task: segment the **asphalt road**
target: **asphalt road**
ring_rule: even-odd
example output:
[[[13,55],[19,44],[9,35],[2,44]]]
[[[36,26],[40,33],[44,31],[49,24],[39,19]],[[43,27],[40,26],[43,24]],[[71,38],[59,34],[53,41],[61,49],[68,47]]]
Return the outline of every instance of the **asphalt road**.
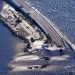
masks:
[[[22,6],[24,7],[20,9],[24,9],[22,10],[28,13],[29,13],[30,16],[43,28],[48,35],[49,33],[49,37],[50,35],[53,40],[54,41],[55,41],[57,45],[62,46],[64,46],[64,41],[63,43],[62,35],[59,31],[50,20],[49,20],[38,11],[30,6],[29,4],[24,1],[26,0],[14,0],[14,1],[18,6]]]

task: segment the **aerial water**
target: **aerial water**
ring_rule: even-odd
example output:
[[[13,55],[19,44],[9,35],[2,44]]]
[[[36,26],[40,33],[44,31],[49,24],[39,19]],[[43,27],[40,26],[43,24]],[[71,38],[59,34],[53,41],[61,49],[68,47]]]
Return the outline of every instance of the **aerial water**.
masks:
[[[75,0],[26,0],[27,2],[37,9],[44,15],[50,19],[60,30],[61,32],[62,30],[63,34],[65,34],[72,43],[75,44]],[[0,23],[0,75],[6,75],[7,72],[10,71],[10,67],[9,69],[8,64],[12,59],[12,58],[14,55],[14,51],[12,47],[13,47],[13,42],[18,41],[19,41],[19,39],[12,35],[8,29],[4,26],[2,25],[4,24]],[[0,11],[2,10],[3,4],[1,0],[0,1]]]
[[[60,30],[60,32],[61,30],[63,34],[67,36],[70,41],[74,44],[75,44],[75,0],[24,0],[26,1],[31,5],[37,9],[44,15],[50,19]]]
[[[0,13],[2,9],[3,8],[3,4],[2,0],[0,0]]]
[[[12,42],[13,44],[12,40],[13,41],[12,39],[14,39],[9,30],[5,27],[4,27],[2,23],[0,23],[0,75],[6,75],[6,74],[10,69],[8,66],[8,62],[9,64],[10,60],[12,60],[12,57],[14,53],[12,47]]]
[[[12,35],[13,34],[9,31],[11,30],[7,30],[9,29],[7,28],[0,22],[0,75],[7,75],[7,72],[8,74],[10,70],[11,72],[11,69],[8,64],[11,63],[9,62],[13,59],[13,55],[14,56],[16,51],[14,50],[16,49],[15,46],[22,41],[18,38]],[[0,13],[2,9],[3,8],[3,4],[1,0],[0,1]]]
[[[20,52],[20,48],[22,47],[20,47],[22,42],[24,42],[17,37],[13,36],[11,32],[7,29],[9,28],[6,28],[0,21],[0,75],[7,75],[7,72],[8,74],[11,70],[10,66],[9,68],[9,63],[13,60],[13,56],[18,52]],[[18,48],[18,46],[19,46],[19,47]]]

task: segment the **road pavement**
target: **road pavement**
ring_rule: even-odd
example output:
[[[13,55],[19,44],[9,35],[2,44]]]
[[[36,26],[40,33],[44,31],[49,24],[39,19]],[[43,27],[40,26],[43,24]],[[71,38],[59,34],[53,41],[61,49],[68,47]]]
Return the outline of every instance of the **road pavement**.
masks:
[[[49,20],[38,11],[32,7],[24,0],[12,0],[19,6],[24,6],[20,8],[22,9],[22,10],[28,13],[29,13],[30,16],[42,27],[47,34],[49,34],[49,35],[52,39],[55,43],[56,42],[57,45],[60,46],[64,46],[64,41],[63,43],[62,35],[57,28],[58,27],[54,27],[56,26]]]

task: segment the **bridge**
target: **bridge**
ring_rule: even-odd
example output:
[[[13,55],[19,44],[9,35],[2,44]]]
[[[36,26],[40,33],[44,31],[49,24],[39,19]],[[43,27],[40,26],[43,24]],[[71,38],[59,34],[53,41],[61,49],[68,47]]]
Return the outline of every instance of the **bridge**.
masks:
[[[58,31],[58,27],[57,29],[54,24],[44,16],[38,11],[30,6],[27,2],[26,4],[26,1],[22,0],[13,0],[15,4],[16,2],[17,6],[21,7],[21,8],[22,10],[29,14],[29,16],[30,16],[39,24],[42,29],[43,27],[43,30],[47,33],[45,34],[49,34],[49,35],[55,43],[59,46],[64,46],[64,41],[63,43],[62,34]],[[20,6],[24,6],[22,7]]]
[[[72,67],[75,64],[74,62],[74,60],[72,56],[74,56],[75,58],[74,45],[67,38],[60,33],[59,29],[49,20],[44,16],[39,11],[32,7],[28,3],[23,0],[13,0],[14,5],[18,6],[19,7],[20,7],[19,10],[23,11],[27,15],[27,17],[31,17],[32,20],[34,20],[34,22],[36,22],[42,30],[43,29],[43,31],[45,31],[46,34],[48,34],[57,45],[57,46],[55,44],[52,46],[50,45],[46,50],[44,48],[41,50],[39,47],[38,49],[40,49],[40,52],[35,52],[36,51],[33,52],[28,54],[28,53],[26,55],[24,51],[24,52],[17,55],[14,59],[9,65],[15,69],[13,69],[13,72],[16,72],[17,71],[19,72],[20,71],[22,70],[23,73],[23,68],[25,73],[25,70],[27,70],[27,69],[33,69],[34,70],[36,67],[39,70],[43,71],[44,70],[46,71],[46,70],[49,71],[50,68],[51,68],[51,64],[54,65],[57,70],[60,70],[58,69],[59,68],[59,66],[64,69],[64,67],[66,67],[65,65],[68,65],[71,64]],[[40,45],[40,42],[39,41],[38,42],[36,41],[34,43],[32,43],[32,50],[37,50],[37,48],[36,49],[33,47],[38,46],[38,45],[44,47],[46,44],[42,44]],[[23,23],[20,23],[20,27],[22,27],[23,29],[26,30],[26,28],[25,25],[29,26],[29,28],[32,28],[30,27],[30,24],[27,24],[26,21],[22,20]],[[42,59],[41,57],[43,57],[43,54],[46,54],[46,55],[44,55],[45,57],[46,55],[50,55],[48,56],[50,60],[47,61],[47,60]],[[67,48],[66,49],[65,48],[63,49],[62,47],[63,50],[64,52],[60,51],[61,47],[57,47],[57,46],[62,46],[63,47],[63,46],[66,46],[67,47],[68,46],[70,49]],[[41,67],[42,65],[49,65],[43,69],[41,69]],[[23,17],[23,16],[25,16],[25,15],[21,15],[19,16],[17,13],[14,13],[17,16],[18,15],[18,17],[20,17],[21,18],[21,16]],[[29,33],[31,33],[30,35],[32,35],[31,31],[34,31],[34,35],[36,32],[34,30],[36,29],[33,30],[31,29],[31,31]],[[8,19],[4,19],[4,18],[2,18],[3,20],[8,20]],[[5,9],[8,12],[7,10],[9,8]],[[42,54],[42,52],[41,51],[43,51],[44,53]],[[0,19],[2,15],[0,15]],[[7,25],[10,25],[11,23]],[[23,33],[23,30],[21,34]],[[4,16],[5,18],[7,17]],[[38,36],[36,35],[36,37]],[[66,50],[64,51],[64,49]],[[50,52],[50,54],[48,54]],[[65,62],[67,62],[66,64]],[[62,63],[64,63],[63,65]],[[31,65],[30,67],[29,65]],[[30,18],[27,18],[30,19]],[[24,19],[22,18],[22,19]],[[28,32],[28,30],[27,31]],[[38,34],[38,35],[40,35]],[[35,37],[33,36],[33,37]],[[61,63],[61,62],[63,62]],[[40,69],[39,68],[40,67]],[[18,71],[18,70],[20,70]],[[13,12],[14,12],[14,11]],[[9,15],[9,14],[8,15]],[[10,19],[9,20],[10,20]],[[4,21],[5,22],[5,21]],[[7,22],[8,23],[8,22]],[[19,24],[18,24],[19,25]],[[35,24],[36,25],[36,24]],[[48,45],[47,45],[48,46]],[[33,48],[34,48],[34,49]],[[50,50],[50,51],[49,51]],[[71,51],[72,50],[72,51]],[[47,51],[48,51],[48,52]],[[41,53],[41,54],[40,54]],[[61,54],[62,53],[62,54]],[[74,54],[73,54],[74,53]],[[73,63],[73,64],[72,63]],[[58,67],[57,66],[58,66]],[[53,70],[53,69],[52,69]],[[21,74],[21,73],[20,74]]]
[[[6,1],[7,3],[10,4],[12,7],[15,8],[15,10],[19,11],[20,13],[22,13],[22,15],[23,15],[27,17],[35,23],[35,25],[37,25],[44,32],[45,35],[47,35],[47,34],[52,38],[53,41],[57,44],[57,46],[62,46],[63,47],[63,46],[66,46],[67,47],[68,44],[73,48],[75,49],[75,46],[64,35],[61,34],[60,30],[48,18],[41,14],[39,11],[29,5],[29,4],[25,1],[24,0],[13,0],[11,1],[9,0],[8,2],[7,0],[3,0]],[[67,44],[67,43],[69,43]]]

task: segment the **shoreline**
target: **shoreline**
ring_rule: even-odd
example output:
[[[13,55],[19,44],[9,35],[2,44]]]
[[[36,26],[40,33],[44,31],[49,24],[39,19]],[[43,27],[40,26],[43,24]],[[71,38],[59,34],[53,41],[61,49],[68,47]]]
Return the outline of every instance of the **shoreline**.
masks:
[[[9,66],[8,66],[10,62],[13,58],[14,54],[15,56],[14,52],[15,54],[13,47],[13,43],[15,46],[16,42],[22,42],[20,41],[24,42],[22,40],[18,40],[20,39],[18,38],[12,34],[10,30],[0,21],[0,26],[1,24],[0,28],[1,30],[0,31],[0,35],[2,35],[0,38],[0,54],[1,58],[0,59],[2,62],[0,62],[0,67],[1,65],[0,70],[0,75],[6,75],[7,72],[7,74],[13,69]]]
[[[26,43],[27,42],[25,38],[16,34],[14,30],[13,32],[13,28],[12,30],[11,27],[8,26],[4,21],[0,20],[0,21],[5,27],[9,29],[12,35],[20,39]]]

